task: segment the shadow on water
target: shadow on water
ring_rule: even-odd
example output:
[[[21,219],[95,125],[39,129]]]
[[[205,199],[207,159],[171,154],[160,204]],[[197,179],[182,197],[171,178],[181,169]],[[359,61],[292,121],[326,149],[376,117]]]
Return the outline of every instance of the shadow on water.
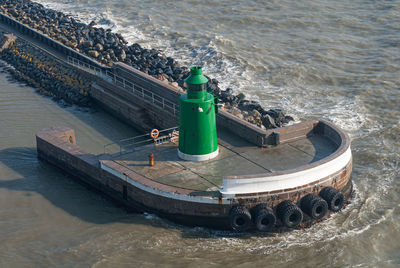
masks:
[[[93,100],[92,101],[91,107],[81,107],[68,104],[63,100],[57,101],[49,97],[39,94],[37,89],[27,85],[23,82],[17,81],[0,65],[0,84],[5,87],[4,94],[7,94],[11,92],[16,93],[17,97],[28,94],[28,101],[34,102],[33,106],[40,105],[37,111],[30,111],[34,113],[42,113],[34,116],[43,116],[43,112],[46,113],[50,112],[53,116],[46,116],[43,121],[47,119],[48,124],[38,124],[37,129],[33,130],[36,132],[40,130],[44,127],[61,126],[68,126],[79,132],[77,121],[86,127],[91,128],[102,136],[110,141],[116,142],[116,141],[138,135],[144,131],[141,128],[134,125],[114,114],[104,110],[104,108]],[[21,105],[26,105],[26,101],[24,104],[17,103],[13,109],[17,112],[20,107],[22,111],[26,108]],[[61,115],[59,120],[53,119],[54,115]],[[35,95],[41,97],[38,99],[32,97]],[[8,98],[4,97],[2,100]],[[10,88],[7,88],[9,84]]]
[[[238,233],[226,230],[219,230],[202,227],[189,226],[185,226],[151,214],[134,212],[125,206],[100,192],[73,178],[68,175],[63,174],[61,170],[37,158],[37,153],[35,148],[14,147],[0,150],[0,162],[14,172],[16,179],[0,180],[0,189],[5,189],[11,191],[25,192],[26,197],[36,194],[40,195],[56,207],[71,215],[89,223],[100,224],[122,223],[136,225],[150,225],[156,228],[161,228],[169,230],[175,230],[179,232],[182,238],[194,239],[201,238],[233,238],[248,239],[254,237],[269,237],[277,235],[272,233]]]
[[[8,148],[0,151],[0,162],[9,168],[14,171],[15,177],[21,177],[17,179],[0,180],[0,187],[12,191],[25,191],[39,194],[54,205],[73,216],[77,217],[85,221],[100,224],[105,224],[119,221],[126,218],[126,211],[116,203],[89,189],[83,185],[65,175],[58,169],[45,162],[38,159],[36,149],[32,148]],[[135,218],[132,223],[138,223]]]
[[[138,213],[130,210],[126,207],[114,200],[65,174],[57,168],[37,158],[37,153],[35,148],[14,147],[0,150],[0,163],[13,171],[14,179],[0,180],[0,189],[6,189],[7,191],[24,192],[24,196],[28,197],[36,194],[40,195],[56,207],[71,215],[89,223],[98,224],[103,224],[122,223],[136,225],[150,225],[154,227],[180,231],[182,238],[207,238],[230,237],[246,237],[246,234],[238,234],[226,231],[221,231],[197,227],[189,227],[174,223],[172,221],[149,214]]]

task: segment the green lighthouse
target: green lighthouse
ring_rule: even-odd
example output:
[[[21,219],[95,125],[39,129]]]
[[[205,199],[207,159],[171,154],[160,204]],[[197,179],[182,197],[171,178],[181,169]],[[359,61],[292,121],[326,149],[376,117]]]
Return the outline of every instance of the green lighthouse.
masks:
[[[202,73],[201,66],[190,67],[190,75],[185,81],[188,91],[180,97],[180,118],[179,141],[179,145],[178,154],[181,159],[192,161],[203,161],[211,159],[218,155],[218,149],[215,111],[214,96],[207,92],[206,87],[208,80]]]

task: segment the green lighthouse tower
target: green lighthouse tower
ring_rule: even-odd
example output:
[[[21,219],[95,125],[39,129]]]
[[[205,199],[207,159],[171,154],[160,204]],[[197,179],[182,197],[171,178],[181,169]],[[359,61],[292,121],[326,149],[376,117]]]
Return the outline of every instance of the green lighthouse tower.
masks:
[[[217,156],[219,151],[218,149],[215,111],[214,96],[207,92],[206,87],[208,80],[202,73],[201,66],[190,67],[190,75],[185,81],[188,91],[180,97],[180,120],[178,156],[182,159],[192,161],[203,161],[211,159]]]

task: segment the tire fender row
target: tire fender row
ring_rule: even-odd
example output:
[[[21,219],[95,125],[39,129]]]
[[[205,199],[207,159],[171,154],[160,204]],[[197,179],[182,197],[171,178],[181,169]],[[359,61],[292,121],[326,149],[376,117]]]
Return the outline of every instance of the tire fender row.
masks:
[[[274,210],[266,204],[259,204],[250,209],[246,208],[245,206],[239,205],[232,207],[229,213],[229,223],[232,230],[239,232],[244,232],[255,226],[258,231],[263,232],[269,231],[277,225],[277,220],[279,220],[282,225],[288,228],[297,228],[302,222],[305,214],[310,217],[313,221],[321,219],[327,214],[328,210],[335,212],[339,211],[344,205],[345,198],[342,192],[332,187],[325,187],[320,191],[318,195],[313,193],[308,194],[301,198],[299,202],[296,204],[289,200],[285,200],[279,203]]]

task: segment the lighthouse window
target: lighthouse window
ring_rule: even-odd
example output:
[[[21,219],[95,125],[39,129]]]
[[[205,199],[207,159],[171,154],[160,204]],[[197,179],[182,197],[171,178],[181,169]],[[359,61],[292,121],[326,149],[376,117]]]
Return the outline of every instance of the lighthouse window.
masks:
[[[186,88],[190,89],[188,90],[197,91],[202,91],[206,90],[206,84],[207,86],[206,82],[205,84],[194,85],[196,84],[187,84],[185,83]]]

